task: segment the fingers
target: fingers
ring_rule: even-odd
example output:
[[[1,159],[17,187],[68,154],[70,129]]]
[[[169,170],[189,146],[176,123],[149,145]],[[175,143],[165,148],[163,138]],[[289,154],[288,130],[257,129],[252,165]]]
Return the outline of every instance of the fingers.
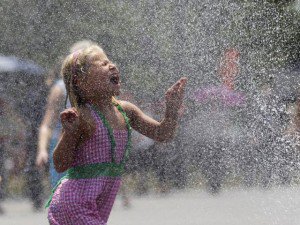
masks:
[[[42,160],[41,160],[37,162],[36,163],[37,167],[42,168],[45,164],[46,166],[46,162]]]
[[[72,122],[76,120],[79,116],[79,115],[76,109],[74,108],[69,108],[71,109],[67,109],[63,111],[60,115],[61,121],[64,122]]]
[[[184,77],[179,80],[180,84],[179,89],[178,87],[178,91],[182,94],[184,94],[185,88],[187,83],[187,79],[188,78]]]
[[[183,98],[186,84],[187,82],[187,78],[185,77],[183,77],[177,81],[174,86],[172,92],[173,90],[174,94],[176,94],[180,99]]]
[[[179,80],[181,84],[181,87],[185,88],[184,87],[186,86],[187,82],[187,78],[185,77],[183,77]]]
[[[172,89],[175,91],[180,91],[178,90],[184,89],[184,86],[185,88],[187,82],[187,78],[185,77],[183,77],[179,79],[171,88]]]
[[[48,157],[46,156],[39,156],[36,161],[36,166],[40,168],[41,168],[45,165],[46,165],[48,161]]]
[[[38,160],[36,160],[36,163],[35,163],[37,167],[40,167],[38,168],[42,167],[43,163],[42,165],[42,161]]]
[[[176,100],[181,100],[183,98],[186,84],[187,82],[187,78],[185,77],[180,78],[174,85],[173,85],[167,90],[166,95],[167,98],[173,97],[174,98],[180,98]]]
[[[65,110],[60,114],[62,126],[65,133],[66,132],[71,133],[76,132],[79,126],[79,114],[76,108],[70,108]]]
[[[179,89],[182,84],[182,78],[178,80],[170,89],[176,91]]]

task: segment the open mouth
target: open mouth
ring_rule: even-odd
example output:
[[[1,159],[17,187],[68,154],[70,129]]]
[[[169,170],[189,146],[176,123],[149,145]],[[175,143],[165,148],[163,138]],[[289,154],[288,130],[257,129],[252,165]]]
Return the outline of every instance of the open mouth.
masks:
[[[110,79],[110,81],[111,83],[116,85],[120,83],[120,79],[118,75],[113,75]]]

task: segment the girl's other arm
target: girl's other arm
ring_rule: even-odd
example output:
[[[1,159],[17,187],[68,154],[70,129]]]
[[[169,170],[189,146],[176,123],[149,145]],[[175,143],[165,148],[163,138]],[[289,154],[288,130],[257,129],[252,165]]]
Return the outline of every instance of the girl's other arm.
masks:
[[[167,141],[173,138],[176,131],[178,117],[179,111],[182,105],[184,94],[184,90],[187,80],[186,78],[182,78],[175,83],[172,87],[168,89],[165,95],[166,101],[166,107],[165,116],[160,123],[145,114],[135,105],[128,102],[122,102],[122,106],[128,115],[132,126],[136,130],[142,134],[157,141]]]

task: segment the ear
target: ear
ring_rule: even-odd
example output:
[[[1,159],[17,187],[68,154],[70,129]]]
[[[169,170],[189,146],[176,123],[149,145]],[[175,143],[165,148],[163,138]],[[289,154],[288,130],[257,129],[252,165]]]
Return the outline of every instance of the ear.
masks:
[[[73,77],[73,84],[77,86],[79,82],[78,78],[75,74]]]
[[[72,84],[73,88],[77,90],[78,91],[82,90],[81,89],[80,87],[81,85],[81,81],[78,76],[75,75],[73,78],[73,80]]]

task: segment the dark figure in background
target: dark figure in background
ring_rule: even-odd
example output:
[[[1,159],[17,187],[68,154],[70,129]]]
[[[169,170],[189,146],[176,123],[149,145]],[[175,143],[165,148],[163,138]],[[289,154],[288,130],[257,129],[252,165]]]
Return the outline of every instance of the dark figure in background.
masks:
[[[26,152],[26,160],[25,173],[27,185],[26,186],[26,194],[31,200],[35,209],[41,209],[43,202],[43,193],[42,178],[40,172],[35,165],[35,161],[37,150],[38,128],[41,121],[46,101],[46,96],[48,88],[44,78],[44,71],[42,68],[31,62],[19,59],[15,57],[1,57],[0,59],[2,62],[0,70],[0,94],[6,97],[6,100],[10,103],[12,108],[19,114],[25,124],[26,128],[25,146]]]
[[[158,180],[158,191],[163,194],[169,193],[172,188],[182,189],[186,186],[187,180],[187,169],[186,155],[187,153],[183,151],[184,149],[183,143],[181,139],[184,138],[182,127],[183,118],[186,108],[183,104],[181,110],[180,108],[179,117],[177,131],[175,135],[173,140],[167,143],[163,143],[155,142],[151,149],[154,164],[152,166],[154,172]],[[164,102],[152,106],[156,112],[157,118],[161,117],[161,113],[164,109]]]
[[[44,202],[44,195],[42,181],[42,175],[40,170],[36,166],[36,158],[38,146],[38,129],[41,122],[46,103],[46,99],[48,87],[47,87],[45,82],[44,77],[39,77],[40,79],[36,78],[32,84],[30,80],[28,83],[32,89],[27,92],[23,99],[30,99],[29,106],[26,102],[21,102],[20,107],[22,110],[23,114],[30,122],[27,129],[28,131],[26,138],[27,160],[25,171],[26,175],[26,179],[28,190],[28,197],[32,200],[34,209],[38,210],[42,209]]]
[[[7,188],[7,183],[10,177],[17,177],[20,173],[24,167],[25,156],[24,145],[24,135],[25,133],[24,124],[19,116],[6,101],[0,98],[0,154],[0,214],[4,213],[1,202],[10,194]]]
[[[4,213],[1,202],[4,200],[5,196],[5,191],[4,191],[7,178],[7,172],[5,169],[5,154],[6,156],[5,147],[5,142],[8,137],[2,132],[6,129],[5,128],[1,126],[0,141],[0,205],[0,214],[2,214]],[[5,108],[5,103],[1,98],[0,100],[0,114],[1,122],[5,121],[4,117],[5,117],[6,112]]]
[[[290,117],[290,121],[289,121],[288,125],[284,131],[284,138],[286,149],[283,153],[285,155],[282,167],[284,168],[282,175],[282,184],[291,184],[291,183],[295,177],[299,176],[300,166],[300,147],[299,149],[300,143],[300,93],[298,93],[289,103],[287,107],[287,112]]]
[[[295,129],[296,129],[295,131],[299,133],[300,131],[300,87],[299,89],[299,93],[295,100],[296,105],[295,108],[295,112],[294,119]]]
[[[148,194],[149,188],[148,184],[149,180],[149,171],[151,170],[153,162],[153,144],[154,144],[153,140],[141,134],[134,131],[133,133],[132,131],[132,143],[133,143],[132,147],[131,156],[129,160],[128,173],[133,176],[136,182],[135,191],[136,194],[141,195]]]
[[[133,130],[132,135],[132,146],[131,155],[129,158],[129,162],[127,166],[128,175],[133,176],[135,181],[136,181],[135,190],[134,190],[136,194],[141,195],[148,194],[149,188],[149,171],[151,171],[153,167],[153,151],[154,141],[151,139]],[[151,110],[151,106],[143,101],[137,101],[137,104],[141,105],[141,107],[145,113],[149,116],[153,117],[153,113]],[[121,93],[122,99],[136,103],[136,100],[132,97],[128,98],[124,98]]]
[[[204,103],[195,102],[194,107],[190,102],[190,110],[194,111],[194,116],[188,121],[184,127],[184,132],[186,139],[184,138],[186,151],[192,148],[192,153],[189,157],[189,163],[192,170],[200,170],[206,188],[209,193],[215,194],[219,193],[226,178],[233,172],[234,158],[236,151],[236,146],[237,146],[242,133],[241,128],[238,124],[233,123],[235,110],[238,106],[233,107],[222,103],[217,99]]]
[[[279,184],[286,185],[290,185],[298,179],[300,168],[300,153],[299,149],[300,143],[299,127],[300,113],[300,98],[299,85],[300,77],[299,79],[300,68],[298,63],[294,66],[290,67],[290,70],[284,71],[286,74],[286,76],[278,76],[276,81],[278,92],[281,96],[281,100],[284,110],[281,114],[281,119],[283,126],[281,135],[279,139],[279,143],[276,151],[279,152],[278,163],[276,172],[279,179]]]
[[[249,118],[249,125],[253,135],[253,140],[254,140],[252,152],[253,157],[256,161],[256,166],[251,170],[256,170],[257,181],[258,185],[264,188],[268,188],[275,184],[279,184],[283,182],[287,182],[290,173],[286,163],[291,152],[292,146],[289,146],[289,142],[285,133],[287,122],[284,115],[286,111],[286,105],[275,91],[274,82],[274,77],[270,75],[269,80],[262,86],[258,92],[253,94],[253,100],[251,103],[252,109],[248,112],[253,116]]]
[[[186,175],[183,162],[184,158],[182,154],[181,142],[179,138],[180,129],[180,125],[179,125],[177,134],[175,135],[174,140],[168,143],[159,143],[143,135],[133,131],[132,136],[132,150],[128,165],[128,173],[133,176],[136,183],[136,188],[135,192],[139,195],[144,195],[149,193],[149,178],[153,172],[158,181],[157,191],[161,193],[165,193],[169,192],[171,188],[184,188],[186,181]],[[157,101],[154,104],[152,99],[147,101],[140,101],[138,103],[146,114],[158,120],[164,115],[160,115],[164,110],[164,102]],[[179,115],[181,117],[183,110],[182,108]],[[179,118],[179,124],[181,123]]]
[[[187,179],[187,174],[185,168],[185,158],[179,146],[179,139],[177,135],[173,142],[167,143],[155,143],[154,147],[152,151],[156,154],[153,156],[155,164],[154,165],[154,171],[158,180],[158,192],[163,193],[161,194],[166,194],[171,191],[172,188],[181,189],[185,187]]]
[[[295,127],[295,132],[298,132],[299,134],[300,130],[300,96],[297,96],[296,102],[295,117],[294,121]]]
[[[4,213],[2,206],[2,201],[3,201],[5,197],[5,193],[4,191],[6,180],[5,182],[6,177],[5,172],[6,172],[4,166],[4,155],[5,157],[4,150],[5,152],[4,145],[4,141],[2,137],[0,139],[0,215]]]

